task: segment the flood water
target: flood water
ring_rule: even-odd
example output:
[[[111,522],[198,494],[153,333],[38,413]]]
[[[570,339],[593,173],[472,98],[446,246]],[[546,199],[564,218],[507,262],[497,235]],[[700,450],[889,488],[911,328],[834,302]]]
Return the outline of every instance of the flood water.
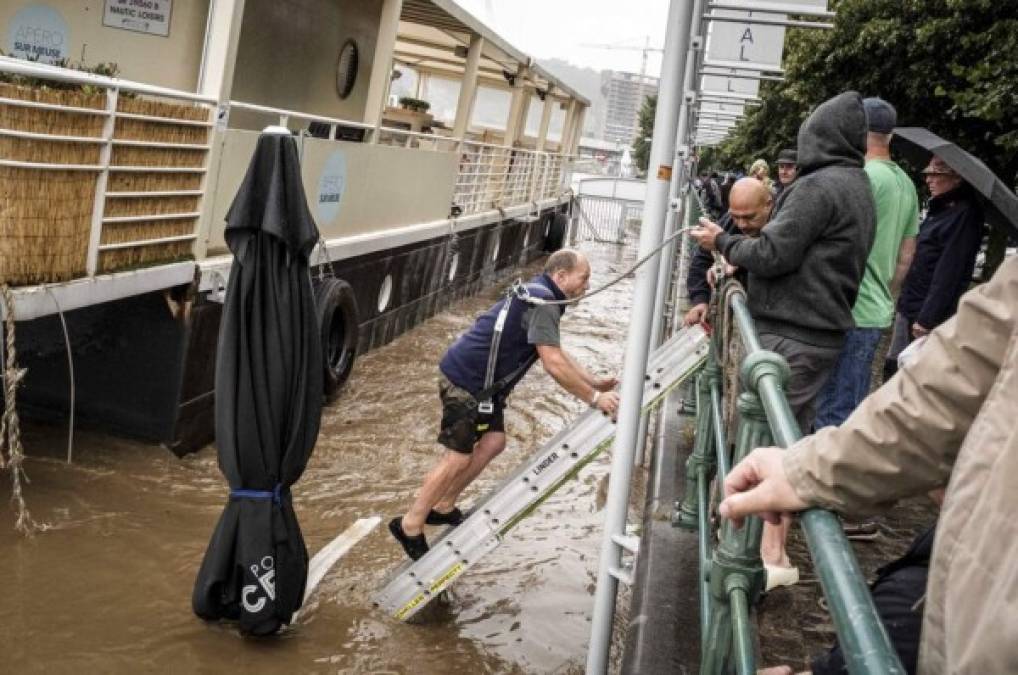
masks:
[[[293,488],[295,506],[311,556],[360,517],[380,515],[383,523],[353,548],[325,578],[296,625],[272,639],[245,639],[229,624],[207,624],[194,616],[189,603],[196,572],[228,492],[211,446],[180,460],[162,448],[88,432],[77,432],[72,465],[65,463],[66,429],[22,423],[29,485],[24,489],[31,515],[47,529],[28,539],[14,532],[8,476],[0,473],[0,671],[16,673],[258,672],[309,673],[576,673],[584,666],[603,515],[600,509],[610,459],[602,454],[509,535],[504,543],[453,584],[451,602],[419,624],[400,624],[372,607],[371,597],[404,556],[384,524],[404,510],[440,450],[435,443],[439,413],[436,381],[437,363],[447,344],[498,296],[501,286],[457,304],[377,351],[361,356],[342,397],[324,411],[320,438],[305,475]],[[506,411],[509,447],[464,495],[466,508],[579,413],[584,405],[557,387],[538,365],[517,388]],[[568,311],[563,320],[563,346],[583,364],[602,373],[617,372],[621,364],[632,286],[630,279]],[[633,249],[594,244],[581,246],[592,259],[594,288],[627,267],[635,258]]]

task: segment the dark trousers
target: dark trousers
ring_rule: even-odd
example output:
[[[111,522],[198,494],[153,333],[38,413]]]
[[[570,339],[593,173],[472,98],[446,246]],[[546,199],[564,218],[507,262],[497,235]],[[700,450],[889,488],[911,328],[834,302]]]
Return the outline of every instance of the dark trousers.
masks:
[[[803,434],[810,434],[816,412],[816,400],[819,393],[831,375],[840,353],[840,347],[821,347],[771,333],[761,333],[759,337],[762,348],[778,353],[787,361],[791,371],[791,376],[785,388],[786,398]]]

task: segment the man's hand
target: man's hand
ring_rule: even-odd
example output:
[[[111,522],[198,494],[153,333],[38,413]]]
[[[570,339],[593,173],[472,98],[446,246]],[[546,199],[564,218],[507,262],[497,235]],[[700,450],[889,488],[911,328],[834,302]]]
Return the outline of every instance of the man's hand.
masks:
[[[715,242],[718,235],[724,232],[722,228],[705,217],[701,217],[699,221],[699,227],[695,228],[690,231],[690,235],[697,241],[700,246],[706,250],[711,251],[715,250]]]
[[[782,463],[783,450],[775,447],[754,449],[748,456],[731,470],[724,482],[725,498],[719,506],[720,515],[731,520],[737,527],[741,527],[744,517],[751,515],[758,515],[767,522],[776,525],[780,523],[782,513],[802,510],[810,506],[800,499],[789,482]]]
[[[717,281],[717,277],[716,268],[713,266],[708,269],[706,276],[706,279],[711,289],[715,288]],[[731,277],[740,269],[736,266],[724,261],[724,275],[727,279]]]
[[[924,327],[917,322],[914,322],[911,329],[913,337],[917,339],[924,336],[928,335],[930,333],[930,329]]]
[[[599,394],[595,403],[595,407],[603,413],[615,419],[619,405],[619,394],[613,391],[610,391]]]
[[[702,323],[705,319],[708,308],[708,303],[700,303],[693,306],[685,315],[683,322],[684,326],[691,326]]]
[[[594,389],[600,392],[610,392],[618,386],[618,380],[614,377],[607,377],[605,378],[596,378],[592,384]]]

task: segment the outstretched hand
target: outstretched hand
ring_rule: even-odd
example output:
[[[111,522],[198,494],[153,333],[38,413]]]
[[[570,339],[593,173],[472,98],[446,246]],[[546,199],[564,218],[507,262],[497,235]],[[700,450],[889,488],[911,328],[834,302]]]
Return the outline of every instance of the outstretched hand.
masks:
[[[776,525],[780,523],[782,513],[800,511],[810,506],[799,497],[789,481],[782,462],[783,449],[775,447],[756,448],[730,471],[724,482],[725,498],[719,506],[719,511],[722,517],[730,519],[737,527],[741,527],[744,518],[750,515],[757,515],[767,522]]]

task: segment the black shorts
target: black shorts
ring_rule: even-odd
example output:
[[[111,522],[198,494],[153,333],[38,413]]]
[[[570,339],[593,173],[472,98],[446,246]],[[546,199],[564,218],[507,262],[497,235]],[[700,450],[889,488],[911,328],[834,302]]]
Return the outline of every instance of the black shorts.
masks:
[[[439,378],[439,392],[442,403],[442,416],[438,442],[449,449],[466,454],[472,453],[474,446],[483,434],[490,432],[504,432],[504,401],[495,399],[493,412],[489,414],[481,414],[477,408],[477,402],[471,393],[455,385],[443,376]]]

